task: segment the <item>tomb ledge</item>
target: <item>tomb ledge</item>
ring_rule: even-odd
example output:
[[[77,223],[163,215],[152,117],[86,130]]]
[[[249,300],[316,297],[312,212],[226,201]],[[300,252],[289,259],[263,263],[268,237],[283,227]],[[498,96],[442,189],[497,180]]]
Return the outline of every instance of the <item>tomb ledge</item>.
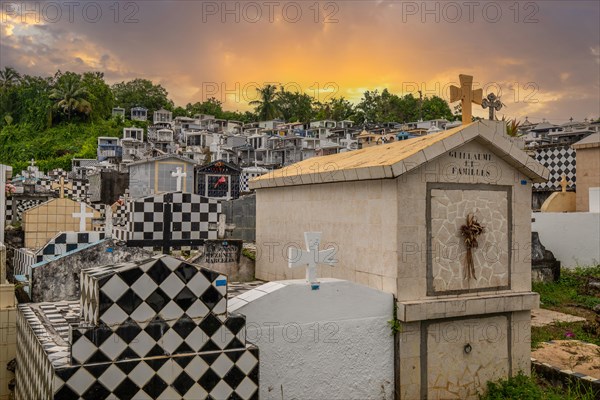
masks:
[[[539,294],[535,292],[516,292],[510,293],[481,294],[465,297],[427,299],[412,301],[401,301],[397,302],[397,317],[400,322],[413,322],[426,320],[459,317],[474,315],[480,315],[494,313],[502,313],[523,311],[527,311],[539,307]]]

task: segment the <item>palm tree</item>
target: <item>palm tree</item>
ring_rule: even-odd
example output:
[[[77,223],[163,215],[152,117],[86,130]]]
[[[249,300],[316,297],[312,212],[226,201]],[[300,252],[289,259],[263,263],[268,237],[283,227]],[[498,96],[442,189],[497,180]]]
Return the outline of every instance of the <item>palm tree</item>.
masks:
[[[91,104],[86,99],[88,92],[86,88],[81,85],[81,82],[78,76],[73,74],[74,75],[66,75],[59,79],[55,88],[53,88],[50,94],[50,98],[56,101],[55,107],[56,107],[67,113],[68,120],[70,121],[72,112],[75,111],[87,114],[91,111]]]
[[[277,87],[273,85],[267,85],[261,89],[257,89],[259,95],[259,99],[249,102],[250,105],[256,106],[255,111],[259,119],[264,121],[271,120],[275,118],[279,115],[279,111],[276,100],[277,100]]]
[[[21,78],[20,74],[12,67],[5,67],[4,70],[0,70],[0,88],[6,89],[15,85],[20,82]]]

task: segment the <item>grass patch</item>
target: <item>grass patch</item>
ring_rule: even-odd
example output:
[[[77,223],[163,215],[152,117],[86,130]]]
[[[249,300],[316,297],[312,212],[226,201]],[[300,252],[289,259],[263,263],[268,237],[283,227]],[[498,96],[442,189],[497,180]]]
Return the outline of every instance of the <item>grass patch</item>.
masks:
[[[557,322],[554,324],[541,327],[531,327],[531,346],[533,350],[539,347],[541,343],[553,340],[580,340],[586,342],[595,344],[600,346],[600,337],[592,332],[590,332],[587,323],[583,322],[565,323],[567,322]]]
[[[543,283],[532,283],[532,290],[540,294],[540,307],[585,317],[588,322],[557,323],[542,327],[532,327],[531,334],[532,349],[538,347],[540,343],[551,340],[575,339],[600,345],[600,326],[595,322],[596,314],[592,311],[594,307],[600,304],[600,292],[595,291],[588,286],[589,280],[600,279],[600,265],[592,267],[579,267],[575,269],[561,269],[561,277],[557,282]]]
[[[595,400],[595,395],[591,390],[584,387],[579,383],[558,387],[553,386],[543,378],[535,374],[530,377],[524,375],[520,373],[512,378],[504,379],[494,382],[488,382],[487,387],[487,391],[485,395],[480,396],[480,400],[511,400],[513,399],[528,400]]]
[[[600,303],[600,297],[590,292],[586,286],[591,278],[595,278],[600,279],[600,265],[593,267],[579,267],[573,270],[561,269],[561,278],[556,282],[545,283],[539,282],[531,284],[534,291],[540,294],[540,302],[542,307],[561,311],[562,308],[575,305],[591,309]]]

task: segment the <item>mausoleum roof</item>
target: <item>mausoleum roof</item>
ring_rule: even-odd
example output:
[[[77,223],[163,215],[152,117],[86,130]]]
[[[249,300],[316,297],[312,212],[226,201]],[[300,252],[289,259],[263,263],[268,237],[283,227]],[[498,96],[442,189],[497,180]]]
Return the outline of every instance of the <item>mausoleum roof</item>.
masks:
[[[249,185],[252,189],[347,181],[395,178],[473,140],[480,140],[502,159],[535,182],[546,182],[549,172],[546,168],[526,154],[505,132],[505,125],[500,121],[479,121],[470,124],[420,137],[333,155],[311,158],[271,172],[251,180]]]
[[[592,134],[577,142],[572,145],[573,148],[578,149],[596,147],[600,147],[600,133],[597,132]]]

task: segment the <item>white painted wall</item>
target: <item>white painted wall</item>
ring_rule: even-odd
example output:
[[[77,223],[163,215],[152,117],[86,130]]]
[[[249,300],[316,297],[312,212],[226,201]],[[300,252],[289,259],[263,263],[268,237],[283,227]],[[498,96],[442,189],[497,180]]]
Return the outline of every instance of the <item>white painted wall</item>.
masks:
[[[537,212],[532,214],[535,220],[532,224],[532,230],[539,233],[540,240],[547,250],[552,251],[555,257],[560,260],[563,267],[569,267],[598,265],[600,261],[600,213],[575,212],[567,213],[547,213]]]
[[[323,277],[320,290],[313,290],[302,280],[271,282],[243,294],[229,301],[228,311],[246,315],[247,340],[257,345],[260,353],[260,398],[264,400],[299,399],[392,399],[394,390],[394,348],[392,332],[387,322],[393,315],[393,295],[351,282]]]
[[[590,187],[589,190],[589,211],[592,213],[600,213],[600,187]]]

